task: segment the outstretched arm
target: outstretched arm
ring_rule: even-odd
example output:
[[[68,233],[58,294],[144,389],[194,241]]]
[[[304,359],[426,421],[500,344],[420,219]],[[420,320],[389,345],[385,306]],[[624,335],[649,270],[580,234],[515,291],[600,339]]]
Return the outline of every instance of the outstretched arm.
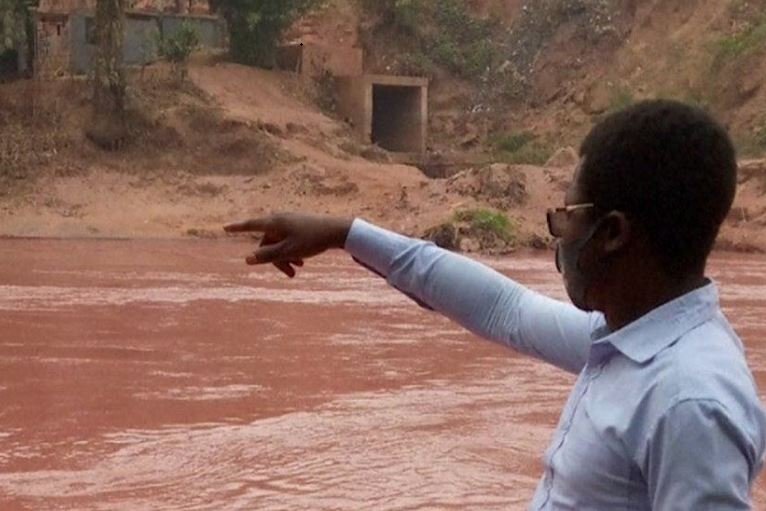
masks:
[[[345,243],[345,249],[361,263],[385,277],[391,285],[421,303],[443,314],[480,336],[512,347],[574,373],[579,372],[586,362],[591,342],[590,332],[602,321],[600,314],[587,314],[571,305],[546,297],[523,286],[480,263],[437,247],[431,243],[402,236],[357,219],[351,228]]]
[[[303,260],[331,248],[345,248],[357,261],[381,275],[393,286],[422,304],[443,314],[480,336],[512,347],[574,373],[579,372],[586,362],[591,342],[590,332],[603,320],[599,314],[587,314],[568,304],[548,298],[527,288],[479,263],[439,248],[430,243],[402,236],[357,219],[353,221],[312,215],[277,215],[226,226],[227,232],[264,231],[264,240],[260,249],[247,259],[248,264],[272,263],[289,276],[295,276],[294,266],[303,264]]]

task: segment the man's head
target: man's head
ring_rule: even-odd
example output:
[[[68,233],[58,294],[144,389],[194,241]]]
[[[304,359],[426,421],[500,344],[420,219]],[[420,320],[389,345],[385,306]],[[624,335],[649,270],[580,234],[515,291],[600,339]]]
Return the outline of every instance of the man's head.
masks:
[[[610,116],[594,127],[582,144],[580,154],[582,159],[566,198],[566,205],[588,205],[566,212],[566,228],[560,234],[560,257],[569,294],[575,304],[583,309],[600,308],[600,303],[646,271],[648,277],[670,283],[681,282],[702,274],[720,226],[730,210],[736,190],[736,160],[734,148],[725,130],[703,111],[674,101],[656,100],[642,102]]]

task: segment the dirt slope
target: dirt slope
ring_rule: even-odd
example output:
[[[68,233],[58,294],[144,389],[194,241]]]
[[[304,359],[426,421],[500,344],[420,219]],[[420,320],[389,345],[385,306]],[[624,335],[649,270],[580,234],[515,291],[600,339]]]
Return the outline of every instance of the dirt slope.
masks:
[[[281,210],[300,210],[363,216],[401,231],[420,235],[428,228],[450,219],[455,211],[481,206],[507,209],[516,222],[515,229],[519,243],[541,242],[543,209],[557,200],[561,181],[568,170],[500,166],[465,173],[448,180],[429,180],[417,168],[386,162],[386,154],[354,143],[343,123],[326,116],[306,100],[302,86],[290,76],[228,64],[191,68],[191,78],[211,104],[206,111],[189,99],[177,99],[156,115],[172,128],[174,142],[157,151],[136,147],[121,155],[102,154],[89,149],[85,140],[73,139],[71,148],[51,161],[25,193],[6,195],[0,201],[0,234],[18,236],[172,237],[190,235],[216,235],[225,221]],[[508,204],[503,194],[510,189],[519,197]],[[77,172],[64,172],[76,161]],[[264,168],[262,157],[273,163]]]

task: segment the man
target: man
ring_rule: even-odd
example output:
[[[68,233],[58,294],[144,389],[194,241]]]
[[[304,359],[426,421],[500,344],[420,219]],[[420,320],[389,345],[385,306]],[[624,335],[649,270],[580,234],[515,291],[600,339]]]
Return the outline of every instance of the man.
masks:
[[[480,264],[427,243],[395,234],[362,221],[303,215],[278,215],[227,226],[227,232],[260,231],[265,234],[261,248],[246,260],[250,264],[273,263],[291,278],[304,259],[330,248],[345,248],[356,260],[387,278],[391,285],[481,336],[507,345],[579,375],[545,457],[545,471],[529,509],[537,510],[738,510],[750,508],[750,489],[761,468],[766,444],[766,419],[741,343],[720,310],[716,285],[705,277],[706,262],[718,232],[732,205],[736,186],[736,155],[727,133],[704,112],[673,101],[647,101],[610,116],[595,127],[581,145],[581,160],[562,207],[548,211],[549,232],[557,239],[556,261],[573,306],[542,296]]]

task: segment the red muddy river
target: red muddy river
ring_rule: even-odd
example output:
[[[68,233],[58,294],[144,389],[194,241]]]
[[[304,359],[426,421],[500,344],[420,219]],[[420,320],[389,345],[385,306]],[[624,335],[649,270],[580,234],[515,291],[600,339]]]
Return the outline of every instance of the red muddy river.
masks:
[[[294,282],[270,268],[249,269],[241,262],[250,245],[237,241],[211,242],[1,240],[0,249],[0,510],[312,510],[525,509],[541,472],[540,459],[573,379],[569,375],[473,337],[445,319],[417,307],[341,253],[313,260]],[[710,273],[721,285],[724,308],[748,347],[748,358],[762,390],[766,388],[766,257],[716,255]],[[534,288],[562,298],[564,292],[549,255],[528,255],[488,261],[492,266]],[[756,509],[766,508],[766,479],[756,487]]]

